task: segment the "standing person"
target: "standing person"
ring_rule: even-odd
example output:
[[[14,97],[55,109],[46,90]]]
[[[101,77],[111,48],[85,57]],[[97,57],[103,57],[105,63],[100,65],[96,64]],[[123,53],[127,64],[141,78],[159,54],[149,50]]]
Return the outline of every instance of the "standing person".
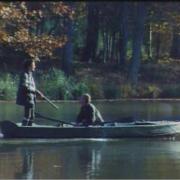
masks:
[[[99,111],[91,102],[91,96],[89,94],[85,94],[81,96],[80,100],[81,108],[76,120],[77,125],[85,125],[85,126],[98,124],[102,124],[104,121],[102,117],[100,112]]]
[[[17,94],[16,104],[23,106],[24,106],[24,117],[22,121],[22,126],[32,126],[35,116],[35,112],[36,94],[37,92],[35,82],[32,74],[35,70],[36,66],[35,61],[31,60],[33,59],[28,59],[24,64],[24,70],[21,75]],[[40,96],[43,96],[40,94],[39,92]]]

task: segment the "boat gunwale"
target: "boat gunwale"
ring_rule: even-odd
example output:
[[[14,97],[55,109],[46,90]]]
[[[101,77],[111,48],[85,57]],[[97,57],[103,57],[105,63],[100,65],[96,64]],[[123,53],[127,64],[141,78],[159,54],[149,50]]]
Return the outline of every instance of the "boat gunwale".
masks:
[[[158,124],[159,120],[158,122],[154,122],[154,124],[148,124],[144,125],[143,123],[143,125],[139,124],[134,124],[134,122],[132,123],[117,123],[122,125],[106,126],[99,126],[101,125],[95,126],[70,126],[72,125],[68,126],[61,126],[57,127],[59,126],[47,125],[39,125],[37,124],[33,126],[21,126],[16,123],[14,123],[10,121],[12,124],[16,125],[17,128],[42,128],[59,129],[82,129],[86,128],[87,129],[95,129],[99,128],[104,129],[114,128],[112,129],[119,128],[133,128],[131,127],[135,128],[138,127],[142,128],[155,127],[164,127],[175,126],[180,125],[180,122],[170,122],[164,123],[162,122]]]

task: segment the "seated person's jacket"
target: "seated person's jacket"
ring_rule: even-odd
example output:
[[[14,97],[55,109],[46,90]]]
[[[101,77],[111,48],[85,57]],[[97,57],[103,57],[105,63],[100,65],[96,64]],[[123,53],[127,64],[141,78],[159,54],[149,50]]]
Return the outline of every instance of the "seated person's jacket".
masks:
[[[76,122],[76,123],[80,123],[84,125],[89,125],[96,124],[104,122],[104,121],[99,111],[93,104],[89,103],[89,104],[82,106],[80,112],[77,117]]]

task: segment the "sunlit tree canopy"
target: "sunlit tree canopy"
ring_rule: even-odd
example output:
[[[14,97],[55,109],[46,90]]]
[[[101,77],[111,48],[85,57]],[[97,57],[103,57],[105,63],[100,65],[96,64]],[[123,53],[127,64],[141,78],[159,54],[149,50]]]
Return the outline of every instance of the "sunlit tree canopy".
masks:
[[[59,22],[65,18],[70,18],[72,19],[74,12],[69,6],[62,2],[29,2],[0,2],[0,42],[7,45],[15,48],[15,50],[24,51],[32,57],[53,56],[54,49],[64,46],[67,40],[64,30],[63,22]],[[52,27],[48,27],[47,20],[49,24],[49,26],[54,26]],[[56,30],[56,33],[53,32],[53,29]],[[56,27],[58,22],[58,27]]]

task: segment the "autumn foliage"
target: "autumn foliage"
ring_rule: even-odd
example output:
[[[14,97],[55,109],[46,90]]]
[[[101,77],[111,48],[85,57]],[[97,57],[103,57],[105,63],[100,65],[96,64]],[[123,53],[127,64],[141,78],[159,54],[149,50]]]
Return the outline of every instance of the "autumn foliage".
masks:
[[[73,10],[69,6],[62,2],[20,2],[0,2],[0,44],[5,45],[12,47],[18,51],[24,51],[32,57],[52,57],[55,49],[64,46],[67,40],[65,32],[59,30],[59,34],[53,34],[43,30],[44,26],[44,22],[48,20],[51,21],[55,18],[61,19],[64,18],[72,18],[73,14]],[[62,27],[63,30],[63,24]]]

